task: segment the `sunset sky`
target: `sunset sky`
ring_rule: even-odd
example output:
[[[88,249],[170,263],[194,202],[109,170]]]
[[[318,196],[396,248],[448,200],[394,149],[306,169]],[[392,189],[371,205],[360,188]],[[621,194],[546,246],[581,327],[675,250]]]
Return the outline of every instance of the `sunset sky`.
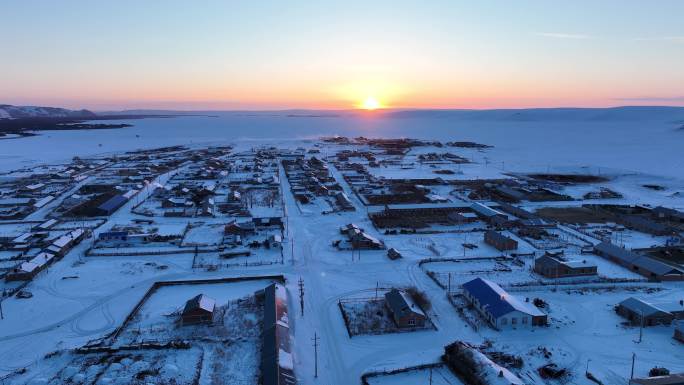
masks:
[[[684,105],[684,0],[490,1],[181,1],[3,0],[0,10],[0,103],[49,105],[100,110],[138,108],[183,109],[222,109],[355,108],[371,97],[382,107],[461,108],[645,105]]]

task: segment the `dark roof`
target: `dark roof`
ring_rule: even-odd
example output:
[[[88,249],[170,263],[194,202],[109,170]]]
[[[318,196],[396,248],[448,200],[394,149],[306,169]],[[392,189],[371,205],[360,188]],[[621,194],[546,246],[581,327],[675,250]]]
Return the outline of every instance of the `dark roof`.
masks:
[[[507,242],[512,240],[513,241],[517,243],[518,242],[509,237],[498,232],[491,230],[486,231],[486,236],[489,237],[493,238],[496,242]]]
[[[274,283],[268,286],[264,290],[264,315],[262,336],[263,340],[261,363],[262,385],[292,385],[296,384],[296,380],[292,371],[291,352],[289,329],[289,324],[287,312],[287,296],[285,287]]]
[[[653,208],[653,212],[657,214],[663,214],[669,216],[675,217],[680,219],[684,219],[684,212],[679,211],[674,209],[661,206],[660,206]]]
[[[478,202],[474,202],[470,207],[471,209],[480,215],[486,217],[490,218],[488,217],[500,216],[507,217],[506,215],[490,207],[485,205]]]
[[[463,284],[463,288],[479,301],[481,307],[486,309],[493,317],[497,318],[516,310],[534,316],[543,316],[544,314],[535,307],[520,301],[516,298],[510,295],[498,285],[495,283],[481,278],[477,278]]]
[[[644,218],[639,216],[633,215],[622,216],[622,221],[626,226],[644,230],[644,231],[658,235],[659,234],[666,234],[671,231],[670,227],[660,223],[654,221],[648,218]]]
[[[620,260],[628,264],[636,266],[640,269],[645,270],[659,276],[664,275],[684,275],[684,270],[674,267],[650,257],[641,255],[615,245],[609,242],[602,242],[595,246],[595,251],[612,257]]]
[[[100,205],[99,204],[98,209],[104,211],[108,213],[112,213],[113,212],[125,204],[128,200],[122,195],[115,195]]]
[[[183,311],[184,314],[191,311],[199,309],[199,310],[203,310],[209,312],[213,312],[215,308],[215,304],[216,304],[215,300],[203,294],[200,294],[187,301],[185,307]]]
[[[551,266],[556,266],[560,265],[565,266],[571,269],[587,267],[596,267],[596,265],[589,263],[585,260],[573,260],[567,261],[548,254],[544,254],[535,260],[535,263],[540,263],[544,265]]]
[[[637,254],[606,241],[604,241],[594,246],[595,251],[623,261],[625,262],[630,263],[641,256]]]
[[[652,304],[635,297],[631,297],[621,301],[619,305],[635,313],[642,314],[645,316],[649,316],[661,313],[665,313],[670,314],[670,313]]]
[[[389,307],[394,315],[399,318],[411,314],[418,314],[424,317],[425,315],[421,309],[409,298],[407,297],[405,293],[400,291],[396,289],[393,289],[385,294],[385,298]]]

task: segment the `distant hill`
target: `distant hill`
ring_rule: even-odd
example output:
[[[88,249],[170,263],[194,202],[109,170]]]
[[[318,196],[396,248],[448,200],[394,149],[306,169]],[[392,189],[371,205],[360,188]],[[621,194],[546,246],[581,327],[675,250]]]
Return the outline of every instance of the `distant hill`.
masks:
[[[384,112],[386,115],[395,118],[446,118],[462,120],[505,121],[605,121],[681,121],[684,117],[684,107],[636,106],[624,106],[626,107],[602,108],[548,108],[514,109],[470,110],[397,110]]]
[[[87,118],[96,117],[97,115],[91,111],[85,109],[81,110],[71,110],[62,108],[35,106],[17,106],[2,104],[0,104],[0,119],[42,118]]]
[[[607,108],[533,108],[511,109],[485,109],[481,110],[469,109],[386,109],[369,112],[354,109],[336,110],[316,110],[300,109],[278,110],[204,110],[188,111],[166,110],[133,110],[100,112],[101,115],[115,116],[120,115],[172,115],[176,116],[191,115],[220,115],[225,114],[259,116],[283,116],[303,118],[310,117],[345,117],[364,116],[371,114],[387,118],[406,119],[417,118],[426,119],[449,119],[469,121],[501,121],[519,122],[587,121],[663,121],[684,123],[684,107],[656,106],[626,106]]]

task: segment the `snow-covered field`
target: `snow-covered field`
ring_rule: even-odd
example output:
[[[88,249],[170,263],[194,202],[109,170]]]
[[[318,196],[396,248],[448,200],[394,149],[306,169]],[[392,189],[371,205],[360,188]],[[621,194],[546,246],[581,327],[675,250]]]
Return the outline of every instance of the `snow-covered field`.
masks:
[[[168,218],[155,214],[153,227],[162,235],[180,235],[188,253],[161,253],[154,255],[85,256],[95,238],[86,240],[28,284],[32,298],[7,297],[2,303],[3,318],[0,322],[0,376],[11,375],[5,383],[116,383],[139,375],[141,383],[150,372],[159,379],[176,378],[179,383],[255,383],[259,374],[258,320],[245,313],[232,313],[233,305],[265,286],[266,281],[163,287],[151,296],[121,333],[117,345],[199,337],[176,327],[175,314],[185,301],[203,292],[227,307],[223,328],[203,331],[202,338],[233,340],[229,346],[194,346],[165,355],[147,351],[139,358],[116,355],[93,361],[90,374],[71,350],[115,331],[154,282],[284,274],[289,297],[294,369],[300,384],[355,384],[367,372],[398,369],[439,362],[445,345],[458,339],[479,345],[492,340],[492,349],[521,356],[526,364],[515,373],[530,383],[545,383],[535,370],[550,360],[573,371],[566,383],[593,384],[583,376],[585,364],[606,385],[627,383],[633,352],[636,356],[635,376],[645,376],[654,365],[667,366],[672,372],[684,371],[684,346],[672,339],[672,327],[648,327],[638,343],[638,328],[624,326],[612,306],[632,295],[656,301],[681,301],[684,286],[681,282],[645,283],[642,276],[598,256],[580,253],[580,244],[599,242],[588,234],[569,235],[575,227],[551,231],[568,247],[567,258],[581,258],[597,265],[600,277],[638,281],[614,286],[563,281],[553,286],[532,272],[533,256],[522,256],[518,262],[484,242],[482,231],[469,231],[485,222],[439,229],[440,233],[386,234],[371,223],[367,208],[332,165],[332,174],[350,198],[356,210],[322,214],[318,206],[297,203],[282,172],[276,208],[263,206],[252,209],[254,215],[284,215],[285,230],[259,230],[249,241],[280,233],[284,236],[282,248],[254,248],[250,257],[221,258],[219,252],[194,254],[195,247],[216,247],[224,239],[223,227],[232,216]],[[470,140],[494,146],[483,150],[448,148],[473,162],[438,166],[455,171],[444,179],[505,178],[507,172],[582,172],[611,177],[605,184],[572,185],[562,192],[577,198],[604,185],[624,195],[610,203],[663,205],[684,209],[684,179],[680,145],[684,140],[672,116],[628,120],[609,114],[602,119],[554,119],[534,114],[525,119],[457,119],[443,116],[302,118],[224,115],[218,118],[190,117],[139,120],[133,128],[118,130],[43,132],[38,136],[0,142],[0,168],[6,170],[48,162],[70,161],[71,157],[181,144],[197,149],[205,144],[235,144],[234,153],[262,145],[293,149],[320,149],[320,157],[330,161],[341,146],[306,138],[326,134],[423,137],[445,140]],[[496,281],[519,297],[541,298],[549,304],[550,327],[500,331],[489,328],[474,330],[458,315],[444,288],[450,272],[454,291],[459,284],[479,276]],[[348,337],[338,303],[341,299],[374,297],[376,288],[411,287],[426,293],[433,305],[428,313],[437,330]],[[401,259],[389,260],[386,250],[353,252],[337,250],[331,243],[341,237],[339,227],[353,222],[401,253]],[[80,226],[94,227],[94,237],[116,225],[128,225],[147,216],[132,214],[133,200],[101,223],[91,221]],[[429,165],[411,169],[391,166],[370,169],[375,176],[406,178],[436,178]],[[427,384],[429,370],[371,378],[370,384]],[[0,223],[0,237],[18,236],[46,217],[48,210],[34,212],[31,224]],[[628,229],[618,239],[630,247],[646,247],[666,240]],[[524,208],[579,206],[586,201],[525,202],[519,205]],[[461,384],[447,368],[433,370],[433,384]],[[510,233],[519,243],[518,253],[544,254],[539,245]],[[435,191],[453,201],[468,200],[459,194],[450,194],[452,185],[441,185]],[[318,379],[314,378],[314,334],[318,339]],[[419,264],[423,258],[459,258],[465,261],[436,261]],[[0,253],[2,262],[14,256],[13,250]],[[300,313],[300,278],[303,286],[303,317]],[[662,191],[643,187],[644,183],[662,185]],[[477,260],[505,255],[507,261]],[[551,360],[542,354],[540,346],[551,352]],[[409,155],[436,150],[419,148]],[[434,271],[441,286],[427,275]],[[514,287],[531,281],[544,284]],[[179,250],[175,244],[159,251]]]
[[[582,168],[591,172],[634,171],[672,178],[680,177],[684,160],[679,155],[684,132],[678,129],[684,120],[684,109],[664,112],[649,108],[634,110],[570,110],[486,111],[474,114],[439,112],[402,113],[375,117],[360,116],[347,113],[332,117],[313,118],[288,116],[287,112],[280,114],[211,113],[214,117],[179,117],[171,119],[147,119],[131,121],[110,121],[111,124],[128,123],[135,127],[117,130],[43,132],[38,136],[0,142],[0,167],[4,169],[18,168],[25,165],[69,159],[74,156],[182,144],[214,144],[244,140],[260,143],[271,141],[282,145],[294,138],[314,138],[327,135],[382,137],[412,137],[443,140],[467,140],[495,146],[484,155],[475,152],[474,159],[491,158],[488,169],[512,171],[558,171],[563,168]],[[483,177],[489,175],[490,171],[475,171]]]

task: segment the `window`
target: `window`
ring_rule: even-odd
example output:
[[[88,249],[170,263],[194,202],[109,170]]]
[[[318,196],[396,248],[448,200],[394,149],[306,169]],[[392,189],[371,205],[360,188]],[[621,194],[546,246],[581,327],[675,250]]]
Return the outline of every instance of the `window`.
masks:
[[[413,326],[415,326],[416,322],[415,319],[412,318],[408,320],[408,325]]]
[[[518,324],[517,323],[517,318],[513,317],[511,320],[511,323],[514,325]]]
[[[501,321],[501,325],[505,325],[507,324],[507,320],[506,318],[502,318]]]
[[[527,324],[528,322],[528,318],[525,316],[522,317],[522,322],[523,324]]]

